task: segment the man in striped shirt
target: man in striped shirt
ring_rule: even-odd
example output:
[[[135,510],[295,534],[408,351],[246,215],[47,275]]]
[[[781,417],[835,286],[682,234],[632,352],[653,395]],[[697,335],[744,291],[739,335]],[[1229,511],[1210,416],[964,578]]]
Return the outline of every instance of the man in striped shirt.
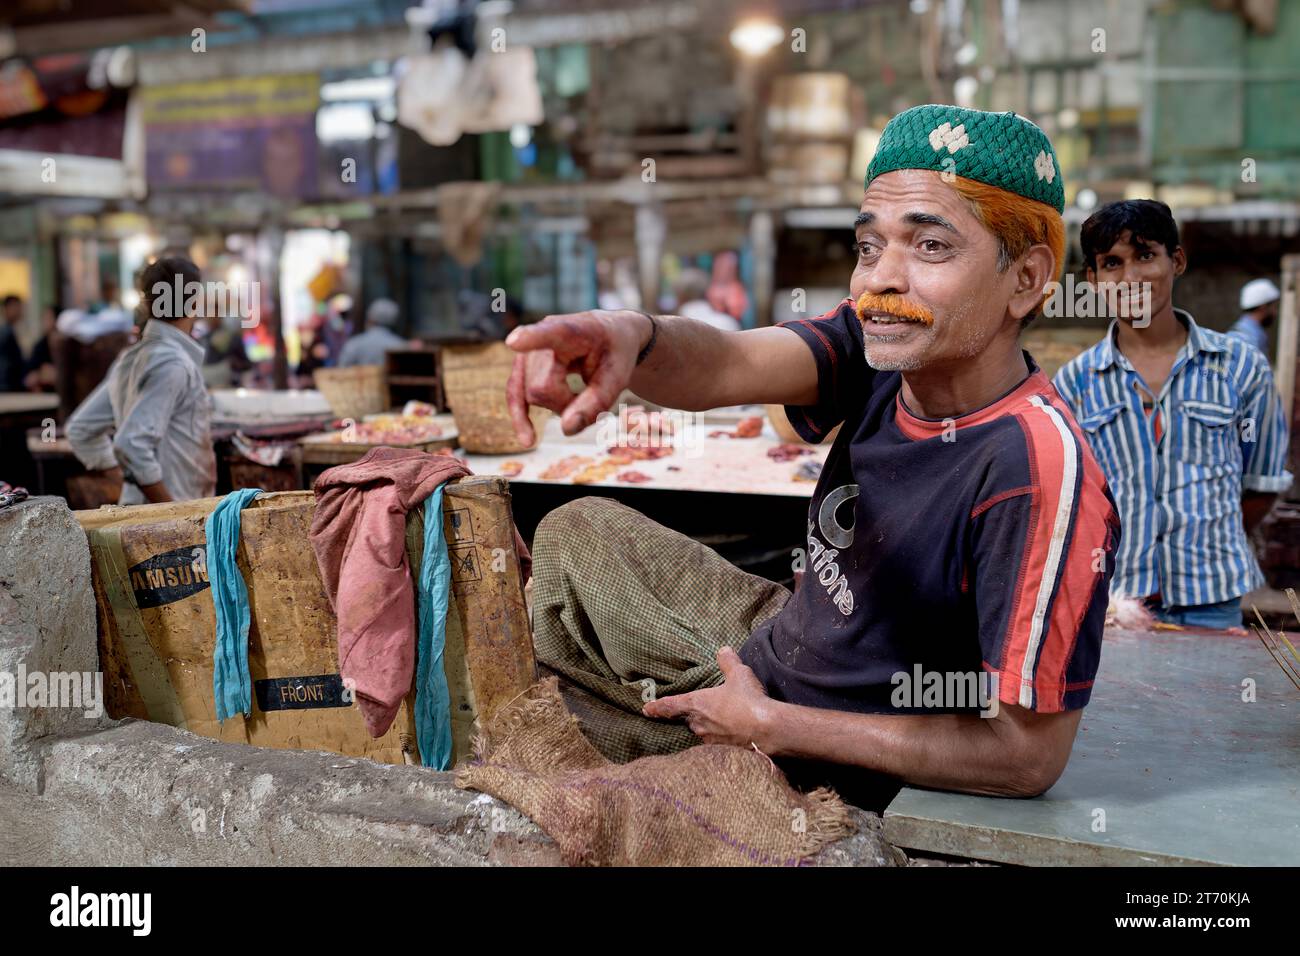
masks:
[[[1266,356],[1240,339],[1198,326],[1190,314],[1173,306],[1173,284],[1187,263],[1169,207],[1154,200],[1133,200],[1107,204],[1084,223],[1080,237],[1090,283],[1114,283],[1135,307],[1120,310],[1102,341],[1061,368],[1053,383],[1075,412],[1114,492],[1124,530],[1111,590],[1119,595],[1143,599],[1160,619],[1183,625],[1219,629],[1241,626],[1241,597],[1264,582],[1247,536],[1293,479],[1287,469],[1287,423]]]
[[[549,513],[534,537],[533,637],[539,661],[608,703],[654,719],[606,735],[590,720],[583,729],[611,757],[679,749],[693,740],[758,748],[804,781],[828,780],[874,807],[900,782],[984,794],[1028,796],[1046,791],[1063,771],[1097,669],[1118,520],[1102,474],[1067,408],[1018,341],[1062,262],[1064,197],[1058,163],[1042,130],[1015,115],[932,105],[903,112],[888,124],[871,165],[855,229],[855,264],[846,301],[825,316],[730,333],[688,318],[600,312],[551,317],[513,333],[506,343],[519,352],[509,398],[521,441],[533,440],[527,405],[552,407],[569,435],[589,426],[625,388],[669,408],[701,409],[745,403],[780,403],[803,437],[817,443],[840,425],[811,501],[797,565],[804,574],[794,593],[738,570],[705,548],[609,500],[581,498]],[[974,683],[988,690],[987,708],[951,692]],[[566,384],[567,371],[580,371],[589,387],[576,398]]]

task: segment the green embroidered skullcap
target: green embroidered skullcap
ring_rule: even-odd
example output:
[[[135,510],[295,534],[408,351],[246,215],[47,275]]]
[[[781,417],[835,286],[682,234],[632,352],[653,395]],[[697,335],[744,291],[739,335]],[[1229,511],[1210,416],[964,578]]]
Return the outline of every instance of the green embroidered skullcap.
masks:
[[[946,105],[931,104],[911,108],[895,116],[885,128],[868,169],[864,186],[881,174],[897,170],[918,169],[947,172],[1045,203],[1063,213],[1064,193],[1060,168],[1050,141],[1038,126],[1012,112],[994,113]]]

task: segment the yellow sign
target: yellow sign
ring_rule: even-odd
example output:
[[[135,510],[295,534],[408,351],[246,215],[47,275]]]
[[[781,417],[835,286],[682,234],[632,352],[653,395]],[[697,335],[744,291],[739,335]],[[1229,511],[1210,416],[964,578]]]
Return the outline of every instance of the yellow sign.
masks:
[[[320,78],[317,73],[277,76],[246,77],[144,88],[140,93],[143,103],[144,123],[155,124],[229,121],[233,119],[314,113],[319,105]]]

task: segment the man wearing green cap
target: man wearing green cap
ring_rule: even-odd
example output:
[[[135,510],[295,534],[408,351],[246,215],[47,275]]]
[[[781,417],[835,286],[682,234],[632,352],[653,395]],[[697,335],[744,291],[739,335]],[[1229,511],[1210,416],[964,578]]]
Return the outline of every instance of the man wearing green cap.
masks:
[[[748,403],[780,403],[803,438],[816,443],[841,424],[813,496],[796,592],[742,572],[707,548],[605,498],[581,498],[548,514],[534,539],[534,631],[539,660],[581,691],[617,708],[586,708],[582,729],[616,760],[678,749],[698,740],[756,748],[776,759],[799,782],[831,782],[863,805],[882,806],[903,783],[984,794],[1035,795],[1049,788],[1063,770],[1097,667],[1118,523],[1105,481],[1069,411],[1017,340],[1060,271],[1064,239],[1061,173],[1050,143],[1038,127],[1017,116],[930,105],[907,110],[888,123],[868,173],[855,235],[857,258],[846,301],[827,315],[749,331],[727,332],[682,317],[596,311],[549,318],[506,339],[519,354],[508,392],[519,436],[530,441],[529,403],[559,411],[566,435],[587,427],[626,387],[663,406],[694,410]],[[564,382],[567,372],[580,372],[588,387],[575,397]]]

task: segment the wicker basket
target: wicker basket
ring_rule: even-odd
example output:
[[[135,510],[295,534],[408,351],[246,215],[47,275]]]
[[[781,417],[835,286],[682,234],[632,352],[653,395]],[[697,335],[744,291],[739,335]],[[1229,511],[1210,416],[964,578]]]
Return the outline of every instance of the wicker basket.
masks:
[[[765,406],[768,419],[774,430],[783,442],[794,444],[810,444],[801,437],[790,423],[782,405],[774,405],[770,404]],[[827,444],[835,439],[841,426],[836,425],[819,444]]]
[[[344,368],[318,368],[313,374],[314,384],[327,401],[333,414],[338,418],[360,420],[366,415],[386,411],[390,405],[384,367],[377,365],[364,365]]]
[[[516,436],[507,405],[506,390],[516,353],[502,342],[484,344],[444,345],[441,351],[442,370],[446,397],[455,419],[461,446],[465,451],[483,454],[508,454],[526,451],[536,447],[536,440],[532,446],[521,445]],[[529,410],[536,437],[540,439],[542,427],[551,413],[545,409],[534,407]]]

